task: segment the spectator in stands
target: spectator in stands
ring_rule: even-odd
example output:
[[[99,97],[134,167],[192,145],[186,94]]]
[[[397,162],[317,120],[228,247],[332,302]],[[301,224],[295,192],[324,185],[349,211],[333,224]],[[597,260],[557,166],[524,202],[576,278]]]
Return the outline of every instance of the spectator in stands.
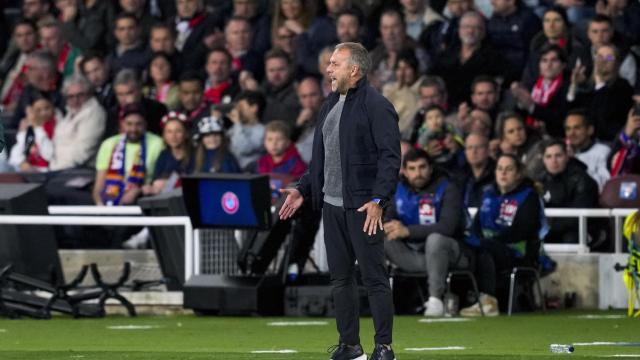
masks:
[[[438,21],[433,22],[422,31],[419,38],[419,42],[429,55],[431,63],[435,63],[444,51],[451,47],[459,44],[458,31],[459,20],[463,14],[473,9],[474,5],[473,1],[469,0],[447,0],[445,10],[443,14],[445,17]]]
[[[194,72],[190,71],[184,73],[179,80],[179,105],[176,109],[178,112],[186,114],[189,121],[193,126],[197,125],[201,119],[210,116],[211,110],[211,105],[204,96],[204,87],[202,79]]]
[[[419,48],[416,44],[405,32],[405,23],[402,14],[398,10],[390,9],[383,12],[380,18],[379,25],[379,29],[381,36],[381,42],[371,52],[372,67],[370,73],[369,80],[372,85],[381,90],[383,86],[396,80],[394,69],[395,70],[400,54],[405,51],[413,51],[418,61],[418,68],[420,73],[426,71],[426,62],[427,56],[423,49]]]
[[[444,173],[433,167],[426,152],[413,148],[403,157],[402,176],[394,197],[385,214],[384,228],[386,235],[385,252],[392,264],[407,272],[426,272],[428,279],[429,298],[425,305],[424,316],[444,316],[443,296],[446,289],[446,279],[449,269],[469,267],[469,258],[462,242],[465,223],[462,205],[462,194],[454,182]]]
[[[282,51],[287,54],[294,64],[295,62],[295,53],[294,42],[295,34],[285,26],[281,25],[275,32],[271,41],[273,45],[272,49],[277,49]]]
[[[53,139],[54,151],[50,167],[51,171],[56,171],[88,167],[93,167],[93,162],[105,129],[106,119],[106,113],[92,92],[92,85],[86,78],[75,75],[65,81],[63,89],[66,106],[66,114],[57,121]]]
[[[435,22],[444,20],[442,16],[435,10],[434,10],[426,0],[401,0],[401,2],[406,28],[405,32],[414,40],[418,42],[421,32],[431,24]]]
[[[318,56],[318,70],[322,77],[321,81],[321,85],[323,96],[328,96],[332,92],[331,87],[331,80],[327,72],[328,67],[330,62],[330,58],[333,52],[333,47],[329,46],[321,50]]]
[[[56,69],[56,59],[49,53],[42,50],[37,50],[28,55],[26,66],[26,85],[21,94],[17,105],[14,110],[12,118],[8,126],[9,128],[16,129],[20,121],[26,115],[25,110],[27,105],[31,103],[32,99],[37,96],[43,95],[49,98],[58,109],[63,109],[63,100],[58,88],[60,81],[60,77]]]
[[[176,34],[175,29],[168,24],[162,23],[154,23],[150,29],[149,36],[149,50],[153,53],[161,52],[167,54],[171,60],[172,67],[175,74],[180,74],[185,64],[182,63],[182,58],[175,46]],[[197,66],[192,67],[196,68]]]
[[[524,120],[518,113],[507,111],[499,114],[496,124],[496,134],[497,138],[493,140],[490,145],[490,149],[496,159],[499,154],[504,153],[514,155],[518,160],[524,164],[532,157],[535,146],[541,138],[538,135],[526,127]]]
[[[418,90],[419,100],[419,107],[413,116],[411,122],[411,126],[406,129],[402,134],[401,132],[402,140],[413,145],[418,141],[419,130],[423,123],[426,109],[435,105],[439,106],[446,111],[448,111],[446,86],[443,79],[437,76],[426,76],[420,83]]]
[[[465,156],[467,165],[464,170],[463,183],[463,193],[464,205],[467,207],[474,207],[479,208],[482,204],[482,197],[486,189],[493,184],[495,180],[495,161],[489,155],[489,138],[483,134],[477,133],[470,133],[465,140]]]
[[[154,100],[143,97],[141,83],[134,70],[130,69],[124,69],[117,74],[113,82],[114,91],[118,103],[108,110],[108,117],[105,135],[110,136],[120,132],[120,127],[124,118],[125,111],[125,106],[132,104],[139,104],[139,106],[145,114],[145,128],[154,133],[160,133],[160,125],[162,117],[167,113],[166,107],[162,104]]]
[[[148,1],[144,0],[119,0],[119,5],[121,12],[129,14],[135,16],[138,21],[140,32],[140,37],[143,39],[147,39],[149,35],[151,26],[158,20],[153,16],[149,10],[149,6]]]
[[[228,115],[233,124],[228,133],[230,140],[230,149],[237,159],[241,168],[245,170],[254,167],[256,162],[264,152],[263,142],[264,136],[264,126],[261,121],[266,104],[266,100],[260,92],[252,91],[244,91],[237,96],[234,109]]]
[[[207,33],[215,28],[213,17],[207,14],[204,7],[203,0],[175,0],[177,15],[172,19],[171,23],[175,24],[176,35],[175,38],[175,48],[182,54],[181,58],[184,62],[182,69],[198,69],[204,59],[198,59],[206,53],[203,49],[203,41]]]
[[[298,100],[301,106],[301,110],[298,115],[292,137],[296,144],[297,149],[305,163],[310,163],[315,129],[317,122],[317,116],[324,100],[320,86],[318,82],[315,78],[309,77],[302,80],[297,87],[297,92]]]
[[[155,53],[152,58],[146,71],[147,80],[147,84],[143,89],[143,94],[147,97],[165,105],[168,109],[173,109],[177,108],[180,102],[179,97],[179,87],[173,82],[174,74],[170,57],[164,53]]]
[[[531,180],[526,178],[524,167],[513,154],[501,154],[497,159],[494,184],[483,195],[482,204],[474,218],[468,242],[476,246],[476,275],[481,293],[480,298],[475,304],[460,311],[461,316],[481,316],[481,305],[485,316],[497,316],[499,312],[496,296],[496,279],[499,273],[519,265],[535,267],[538,262],[540,243],[540,232],[545,223],[544,212],[539,195],[535,192]]]
[[[445,81],[448,91],[449,106],[454,108],[464,101],[469,101],[470,90],[473,79],[480,75],[498,76],[503,74],[506,67],[503,59],[483,42],[485,37],[485,24],[483,16],[479,12],[471,11],[466,13],[461,17],[460,26],[458,33],[461,44],[446,50],[430,71],[430,73],[441,76]]]
[[[395,81],[387,84],[382,88],[382,93],[393,105],[399,117],[399,129],[402,134],[411,128],[413,117],[419,108],[419,88],[424,78],[420,77],[418,61],[413,51],[403,51],[398,57],[395,70]]]
[[[116,73],[123,69],[134,69],[138,74],[142,73],[149,63],[151,55],[148,51],[145,43],[141,40],[140,27],[137,19],[134,15],[126,13],[121,13],[116,17],[114,33],[116,40],[116,44],[114,49],[106,59],[112,72]]]
[[[291,176],[296,179],[301,177],[307,169],[307,165],[302,159],[291,139],[290,126],[286,123],[279,120],[274,120],[265,126],[264,133],[264,147],[267,153],[259,159],[257,165],[257,172],[261,174],[277,173]]]
[[[249,22],[253,36],[252,37],[251,47],[257,54],[261,55],[271,48],[271,25],[270,12],[266,9],[261,9],[261,2],[258,0],[233,0],[233,11],[232,16],[246,18]]]
[[[548,45],[540,50],[539,76],[530,91],[518,82],[511,83],[511,93],[517,102],[517,106],[528,113],[527,125],[556,138],[564,138],[563,120],[569,107],[567,97],[570,81],[565,80],[564,72],[567,62],[567,55],[558,45]]]
[[[51,12],[51,2],[48,0],[22,0],[22,16],[24,19],[31,20],[35,25],[41,21],[46,20],[51,20],[55,18]]]
[[[276,44],[275,40],[280,38],[282,34],[287,33],[291,42],[295,41],[295,37],[305,32],[309,27],[314,16],[313,10],[313,4],[308,0],[278,0],[273,2],[274,8],[271,21],[271,32],[272,44]],[[290,57],[293,54],[289,53]]]
[[[95,96],[104,109],[109,109],[116,104],[116,99],[110,76],[108,65],[103,57],[95,53],[84,54],[81,60],[79,66],[80,71],[90,82],[94,91]]]
[[[72,46],[79,49],[83,52],[91,50],[96,51],[111,47],[113,43],[112,35],[110,34],[115,16],[115,10],[112,1],[83,0],[81,1],[67,0],[57,0],[56,5],[60,13],[61,26],[63,38],[70,42]]]
[[[292,65],[287,55],[281,51],[277,50],[271,50],[265,56],[265,70],[266,76],[262,91],[265,95],[266,101],[266,107],[262,119],[265,124],[273,120],[283,120],[289,125],[292,130],[295,126],[295,122],[300,109],[300,105],[296,93],[292,73]]]
[[[205,83],[204,97],[212,104],[230,104],[240,91],[239,83],[231,76],[232,60],[231,54],[225,48],[215,48],[209,51],[205,68],[207,76]]]
[[[587,167],[584,163],[568,156],[564,142],[558,139],[550,139],[543,142],[540,147],[543,153],[544,173],[542,178],[543,194],[542,198],[547,208],[591,208],[598,207],[598,185],[587,173]],[[563,243],[578,243],[578,219],[564,218],[553,218],[549,220],[550,230],[544,242]]]
[[[581,107],[586,108],[595,126],[597,139],[607,142],[613,142],[619,131],[623,128],[627,113],[632,104],[633,89],[626,80],[619,77],[620,54],[614,45],[602,45],[596,51],[595,55],[593,77],[587,81],[584,65],[577,66],[573,69],[571,79],[571,86],[567,95],[572,107]]]
[[[26,109],[26,117],[21,121],[19,130],[16,136],[16,143],[12,148],[10,153],[9,162],[17,171],[24,172],[47,172],[53,153],[53,138],[56,122],[60,120],[62,115],[46,97],[35,97]]]
[[[142,190],[144,195],[156,195],[168,190],[172,190],[179,185],[178,180],[180,176],[186,174],[189,167],[192,161],[192,148],[190,138],[190,132],[191,124],[188,123],[187,117],[183,114],[171,111],[163,118],[161,124],[163,130],[162,137],[164,141],[165,147],[160,154],[156,163],[151,184],[143,186]]]
[[[247,71],[251,76],[257,80],[261,80],[264,72],[263,66],[263,62],[260,55],[256,51],[251,48],[251,42],[252,36],[250,23],[247,19],[240,17],[232,17],[228,22],[225,28],[225,46],[232,56],[232,68],[234,73],[237,74],[243,71]]]
[[[580,66],[581,64],[584,68],[584,75],[588,78],[592,76],[594,67],[594,61],[596,57],[596,50],[600,47],[606,45],[614,45],[619,49],[621,61],[618,74],[622,78],[626,79],[633,88],[638,83],[637,74],[638,67],[635,57],[624,44],[621,39],[616,38],[612,21],[608,16],[602,15],[597,15],[589,20],[587,32],[587,43],[578,50],[574,55],[571,62],[572,67]]]
[[[611,151],[610,147],[594,139],[594,127],[585,111],[580,109],[575,109],[568,112],[565,121],[565,127],[566,141],[569,154],[579,160],[587,166],[587,172],[597,183],[600,191],[610,177],[607,161]]]
[[[23,90],[26,85],[27,59],[29,55],[37,48],[38,44],[37,30],[34,24],[29,20],[24,19],[16,23],[14,27],[12,39],[15,46],[14,50],[9,49],[4,55],[0,61],[0,103],[6,112],[12,113],[17,105]]]
[[[433,105],[425,110],[425,115],[421,126],[418,131],[419,134],[416,146],[426,151],[435,164],[439,165],[451,171],[456,170],[463,165],[464,157],[462,150],[464,142],[457,130],[452,124],[445,122],[445,114],[443,109],[436,105]]]
[[[366,41],[363,33],[364,31],[364,24],[362,24],[361,14],[352,8],[347,8],[339,13],[336,18],[336,32],[338,43],[349,42],[356,42],[365,43]]]
[[[628,113],[625,127],[618,135],[612,148],[611,155],[609,162],[611,177],[614,177],[627,174],[640,174],[640,115],[639,106],[637,103]]]
[[[493,13],[487,24],[487,34],[489,39],[497,51],[502,55],[511,71],[505,78],[507,84],[520,79],[524,68],[527,62],[529,53],[529,48],[532,38],[542,29],[540,20],[528,6],[518,0],[492,0]]]
[[[67,78],[75,73],[76,59],[80,54],[80,50],[74,47],[64,39],[60,22],[53,21],[40,24],[39,27],[39,36],[42,47],[50,52],[56,59],[58,72],[62,74],[63,78]]]
[[[195,138],[197,143],[195,152],[194,167],[192,172],[199,173],[236,173],[241,172],[241,169],[232,153],[228,149],[228,140],[225,134],[224,127],[222,120],[209,116],[201,119],[197,126],[197,133]]]
[[[125,106],[123,117],[123,133],[111,137],[103,141],[98,152],[96,163],[96,175],[93,196],[96,205],[106,205],[111,206],[135,204],[136,200],[142,195],[142,189],[145,184],[149,184],[153,178],[156,161],[164,147],[162,138],[146,131],[146,123],[143,110],[136,103]]]
[[[472,80],[471,87],[471,100],[470,105],[466,102],[460,103],[456,116],[456,125],[463,133],[467,134],[471,133],[474,128],[483,133],[487,130],[491,135],[493,127],[493,120],[497,117],[499,110],[499,95],[500,91],[499,86],[493,78],[489,76],[481,75]],[[479,129],[476,128],[479,119],[485,120],[483,113],[489,115],[488,124],[482,122],[483,125],[489,125]]]
[[[629,44],[637,44],[640,40],[640,4],[634,1],[624,0],[611,1],[597,0],[595,9],[597,14],[609,16],[612,19],[615,31],[623,36],[625,41]]]

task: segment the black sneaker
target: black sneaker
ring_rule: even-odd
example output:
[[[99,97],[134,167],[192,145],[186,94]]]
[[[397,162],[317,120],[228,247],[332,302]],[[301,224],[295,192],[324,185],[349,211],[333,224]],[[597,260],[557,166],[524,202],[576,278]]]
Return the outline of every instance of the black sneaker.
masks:
[[[381,344],[376,344],[370,360],[396,360],[394,353],[390,346],[386,346]]]
[[[366,360],[367,357],[362,348],[361,345],[354,345],[340,344],[332,347],[327,351],[332,352],[330,360]]]

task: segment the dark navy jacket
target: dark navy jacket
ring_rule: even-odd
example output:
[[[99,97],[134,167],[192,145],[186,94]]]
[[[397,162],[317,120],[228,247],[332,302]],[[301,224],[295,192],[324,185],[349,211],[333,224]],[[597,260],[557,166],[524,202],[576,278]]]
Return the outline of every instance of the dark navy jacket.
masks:
[[[398,116],[392,104],[362,78],[358,82],[356,86],[348,91],[340,120],[340,154],[341,158],[344,207],[348,209],[358,208],[377,197],[390,201],[395,193],[400,166],[400,137],[398,125]],[[322,191],[324,183],[324,144],[322,130],[326,116],[339,100],[339,93],[333,92],[326,99],[318,115],[319,122],[315,130],[311,162],[307,171],[300,180],[298,189],[306,200],[311,200],[314,208],[319,210],[322,206],[324,195]]]

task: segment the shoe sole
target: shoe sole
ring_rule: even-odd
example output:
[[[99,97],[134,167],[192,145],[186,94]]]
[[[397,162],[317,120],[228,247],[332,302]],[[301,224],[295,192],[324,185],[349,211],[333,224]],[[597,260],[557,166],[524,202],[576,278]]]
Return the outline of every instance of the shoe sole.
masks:
[[[362,355],[356,358],[350,360],[367,360],[367,355],[365,354]],[[333,358],[330,358],[330,360],[333,360]]]

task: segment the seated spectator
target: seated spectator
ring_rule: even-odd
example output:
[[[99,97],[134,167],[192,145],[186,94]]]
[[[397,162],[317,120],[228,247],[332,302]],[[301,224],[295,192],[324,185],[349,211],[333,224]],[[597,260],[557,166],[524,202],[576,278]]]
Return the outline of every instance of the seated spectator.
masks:
[[[201,119],[197,125],[196,146],[193,169],[188,172],[201,173],[240,173],[241,169],[233,155],[228,148],[228,140],[225,134],[223,123],[221,120],[210,116]]]
[[[423,30],[433,23],[444,20],[442,16],[435,10],[434,10],[426,0],[405,0],[401,2],[406,27],[405,31],[413,40],[418,41]]]
[[[16,143],[12,148],[10,153],[9,162],[17,171],[24,172],[45,172],[49,170],[49,164],[53,155],[53,138],[56,122],[63,116],[46,97],[36,97],[26,109],[26,118],[21,121],[19,130],[16,136]]]
[[[544,173],[542,179],[543,193],[542,198],[547,208],[593,208],[598,207],[598,185],[586,172],[587,166],[583,163],[568,156],[564,142],[554,139],[543,141],[540,147],[543,153]],[[553,218],[549,220],[550,230],[544,242],[555,243],[578,243],[578,219],[566,218]]]
[[[563,120],[568,110],[567,93],[570,82],[566,80],[563,73],[566,67],[567,59],[566,53],[557,45],[548,45],[540,50],[539,75],[530,91],[518,82],[511,83],[511,93],[517,101],[518,107],[528,113],[527,125],[553,137],[564,138]]]
[[[292,138],[296,143],[296,147],[304,162],[308,164],[311,159],[312,148],[315,130],[318,120],[317,116],[324,100],[320,86],[317,80],[309,77],[302,80],[297,88],[298,99],[302,109],[299,114],[296,121],[296,126],[293,131]]]
[[[611,156],[609,160],[610,173],[612,177],[628,174],[640,174],[640,111],[639,106],[637,103],[628,113],[625,127],[618,135],[611,151]]]
[[[264,64],[261,56],[256,51],[251,48],[251,41],[252,37],[251,26],[248,20],[242,17],[232,17],[228,22],[225,28],[225,47],[232,56],[232,71],[236,76],[245,71],[258,81],[262,80],[264,73]]]
[[[160,133],[160,125],[162,117],[167,114],[167,108],[162,104],[154,100],[143,97],[141,82],[133,69],[123,69],[114,78],[113,85],[117,103],[108,110],[108,118],[105,135],[108,136],[119,133],[120,126],[124,118],[124,107],[131,104],[139,104],[139,106],[145,114],[145,128],[154,133]]]
[[[611,148],[594,138],[594,127],[585,111],[580,109],[569,111],[565,120],[565,126],[566,140],[569,154],[579,160],[587,166],[587,173],[597,182],[599,190],[603,189],[604,185],[610,178],[607,161],[611,152]]]
[[[23,0],[22,3],[21,14],[23,18],[32,21],[35,25],[41,21],[49,21],[55,19],[52,13],[51,2],[48,0]]]
[[[115,10],[112,1],[83,0],[82,1],[64,0],[56,1],[56,6],[60,12],[60,18],[63,37],[69,41],[73,47],[79,48],[83,53],[92,50],[98,50],[112,46],[113,41],[110,32],[115,16]]]
[[[299,178],[304,174],[307,169],[307,165],[302,159],[291,139],[290,134],[290,129],[287,124],[279,120],[275,120],[266,125],[264,132],[264,147],[267,153],[258,160],[257,169],[257,173],[264,174],[275,173],[289,175],[295,178]]]
[[[337,43],[350,42],[358,42],[363,43],[366,47],[369,39],[365,36],[366,28],[366,24],[363,24],[362,14],[353,8],[347,8],[339,13],[336,18],[336,27]]]
[[[84,54],[79,66],[81,72],[90,82],[93,88],[95,97],[105,109],[109,109],[116,105],[116,99],[113,87],[111,83],[110,71],[105,59],[96,53]]]
[[[278,0],[273,2],[274,8],[271,18],[271,34],[272,44],[284,51],[287,52],[287,49],[277,45],[284,35],[288,36],[288,45],[284,47],[290,48],[291,52],[287,54],[293,59],[293,42],[295,42],[297,36],[305,32],[309,27],[314,16],[312,3],[308,0]]]
[[[430,56],[430,62],[436,62],[443,52],[454,46],[459,45],[458,30],[459,20],[463,14],[473,9],[475,3],[470,0],[447,0],[443,14],[444,18],[439,21],[433,22],[423,30],[419,38],[419,43],[426,51]]]
[[[57,64],[57,70],[64,78],[68,78],[74,73],[76,65],[76,59],[81,55],[79,49],[74,47],[64,38],[62,28],[59,22],[54,21],[40,24],[39,27],[39,36],[42,47],[51,53],[56,58]]]
[[[300,109],[300,105],[296,93],[290,60],[287,55],[280,51],[276,50],[270,50],[265,56],[265,70],[266,76],[262,91],[265,95],[266,101],[266,106],[262,118],[263,123],[267,123],[273,120],[283,120],[292,128],[294,128],[296,119]]]
[[[459,129],[468,134],[474,126],[473,121],[476,120],[472,114],[475,110],[479,110],[488,114],[489,118],[489,133],[493,133],[493,120],[497,118],[499,111],[500,90],[499,86],[493,78],[489,76],[481,75],[472,80],[471,87],[471,100],[470,105],[466,102],[461,103],[458,107],[456,122]]]
[[[495,175],[495,184],[484,193],[481,206],[475,216],[467,243],[475,244],[476,256],[476,274],[481,295],[475,304],[460,311],[461,316],[481,316],[481,305],[485,316],[495,316],[499,314],[498,301],[496,297],[496,285],[498,274],[515,266],[535,266],[538,262],[540,243],[540,233],[545,223],[544,212],[539,195],[534,190],[532,182],[525,176],[524,167],[513,154],[501,154],[497,160]]]
[[[412,272],[426,272],[428,276],[429,299],[425,304],[424,316],[444,316],[443,296],[446,289],[446,278],[450,268],[464,268],[470,266],[470,261],[462,241],[465,223],[462,205],[462,196],[459,189],[452,180],[432,166],[427,153],[418,149],[412,149],[403,157],[402,176],[395,195],[385,215],[384,229],[386,234],[385,252],[392,264],[405,271]]]
[[[489,138],[482,134],[476,133],[470,133],[465,140],[465,156],[467,165],[463,174],[463,197],[465,207],[472,207],[479,208],[482,204],[482,197],[487,188],[493,184],[495,180],[495,161],[489,155]]]
[[[187,173],[187,171],[192,161],[192,148],[190,138],[190,130],[191,126],[188,122],[187,117],[183,114],[172,112],[163,117],[161,125],[163,130],[162,137],[164,141],[165,147],[160,154],[155,165],[152,181],[150,185],[145,185],[142,190],[144,195],[156,195],[168,190],[171,190],[179,186],[178,177]]]
[[[418,61],[412,51],[405,51],[399,55],[396,65],[395,72],[395,81],[385,85],[382,90],[383,95],[392,103],[399,117],[399,129],[401,133],[405,133],[411,125],[414,116],[419,107],[419,95],[418,90],[422,81],[418,67]]]
[[[452,125],[445,122],[445,117],[444,110],[435,104],[434,106],[426,109],[423,124],[419,130],[418,140],[416,145],[427,152],[434,163],[448,168],[452,171],[457,165],[461,165],[462,157],[461,148],[464,144],[463,140]],[[453,168],[447,166],[454,166]]]
[[[25,20],[18,21],[14,26],[12,40],[15,45],[14,49],[8,49],[0,61],[0,104],[6,112],[12,113],[17,105],[23,90],[26,85],[27,62],[28,56],[38,47],[38,35],[35,25],[29,20]]]
[[[206,12],[203,0],[176,0],[176,16],[169,21],[175,26],[175,48],[180,52],[183,65],[179,70],[188,69],[199,69],[205,60],[201,56],[207,51],[203,51],[203,41],[207,33],[215,27],[214,18]]]
[[[625,41],[630,44],[637,44],[640,40],[640,6],[637,2],[625,0],[619,1],[604,1],[600,0],[596,2],[595,10],[597,14],[607,16],[611,18],[616,32],[622,35]]]
[[[148,49],[153,53],[161,52],[167,54],[169,57],[175,74],[181,74],[185,64],[183,64],[181,55],[177,50],[175,46],[176,35],[175,30],[170,24],[164,23],[154,23],[150,29]],[[193,66],[193,68],[197,68],[197,66]]]
[[[231,54],[225,48],[215,48],[210,50],[207,56],[207,61],[205,66],[206,76],[204,95],[205,99],[212,104],[230,104],[241,90],[236,80],[231,76],[232,58]]]
[[[401,133],[403,141],[409,142],[411,144],[416,144],[418,137],[420,128],[423,124],[426,109],[434,105],[440,106],[443,109],[448,112],[449,108],[447,102],[447,93],[446,86],[443,79],[437,76],[426,76],[421,82],[418,89],[419,97],[419,108],[413,116],[410,127],[406,129],[404,133]]]
[[[88,80],[78,75],[75,75],[65,81],[63,92],[66,103],[66,115],[57,121],[53,139],[54,149],[53,159],[50,164],[50,170],[55,171],[86,167],[93,167],[93,162],[105,130],[106,120],[106,113],[93,94],[91,85]]]
[[[330,77],[327,72],[327,69],[329,65],[331,56],[333,53],[334,49],[331,45],[322,49],[319,54],[317,59],[318,67],[318,72],[322,75],[321,81],[321,85],[323,96],[326,97],[332,92],[331,81]]]
[[[93,198],[96,204],[102,206],[133,205],[142,194],[142,189],[145,184],[149,184],[153,178],[155,165],[158,158],[164,147],[162,139],[158,136],[146,131],[146,121],[142,110],[136,103],[125,107],[123,117],[123,133],[110,137],[101,143],[96,162],[96,175],[93,193]]]
[[[595,126],[596,138],[606,142],[614,142],[619,131],[623,128],[627,113],[632,104],[633,90],[628,81],[619,77],[620,56],[616,47],[612,45],[602,45],[596,50],[593,75],[587,82],[584,65],[576,66],[573,70],[571,78],[571,86],[567,95],[571,107],[579,107],[586,108]]]
[[[155,53],[151,59],[146,73],[148,85],[143,88],[143,94],[148,98],[163,104],[170,109],[174,109],[178,107],[179,103],[179,87],[173,82],[174,76],[171,61],[168,55],[163,53]]]
[[[534,151],[535,145],[540,139],[538,135],[527,128],[522,117],[518,113],[508,111],[499,114],[496,125],[496,134],[497,138],[490,143],[490,148],[494,158],[503,153],[514,155],[521,163],[526,164],[532,156],[530,152]]]
[[[258,0],[232,0],[232,17],[241,17],[246,19],[249,21],[251,33],[253,34],[250,46],[260,57],[268,51],[271,47],[270,38],[271,40],[271,22],[269,9],[263,6],[262,2]]]
[[[120,13],[125,13],[130,14],[136,17],[140,30],[140,35],[142,39],[147,39],[149,35],[151,26],[159,19],[154,18],[150,11],[149,1],[133,0],[119,0],[118,2]]]
[[[204,87],[202,79],[194,72],[188,71],[183,74],[180,78],[178,86],[179,90],[179,104],[176,109],[176,111],[186,114],[189,122],[194,126],[194,130],[195,132],[195,127],[201,119],[210,116],[211,105],[204,96]]]
[[[140,32],[140,25],[137,18],[134,15],[126,13],[120,13],[115,20],[115,27],[114,32],[116,43],[114,50],[107,56],[107,61],[112,72],[117,73],[123,69],[133,69],[140,75],[148,66],[151,56],[145,44],[142,40]]]
[[[252,91],[245,91],[240,94],[236,100],[234,108],[228,115],[233,124],[228,133],[230,140],[230,149],[238,161],[241,168],[245,170],[254,166],[256,162],[262,155],[264,151],[263,143],[264,137],[264,126],[261,122],[261,118],[266,105],[266,101],[261,93]]]

